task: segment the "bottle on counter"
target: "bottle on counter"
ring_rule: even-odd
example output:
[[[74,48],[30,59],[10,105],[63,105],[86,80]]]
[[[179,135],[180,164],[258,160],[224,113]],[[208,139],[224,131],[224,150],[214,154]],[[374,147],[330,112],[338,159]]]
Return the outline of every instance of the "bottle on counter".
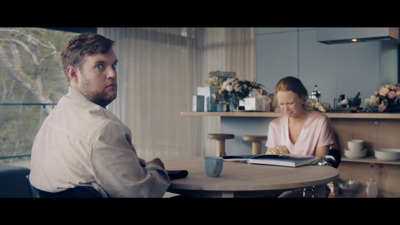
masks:
[[[338,102],[339,102],[345,99],[345,95],[344,94],[340,94],[339,97]]]
[[[309,95],[309,99],[312,99],[318,102],[320,102],[320,100],[321,92],[317,89],[317,85],[316,84],[313,91],[311,91],[310,97]]]

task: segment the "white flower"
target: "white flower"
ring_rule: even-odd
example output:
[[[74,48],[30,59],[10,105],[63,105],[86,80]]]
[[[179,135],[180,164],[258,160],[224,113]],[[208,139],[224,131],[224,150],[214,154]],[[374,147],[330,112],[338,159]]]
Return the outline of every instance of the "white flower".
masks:
[[[381,96],[385,96],[389,93],[389,89],[385,87],[384,87],[380,89],[379,93]]]
[[[366,99],[365,98],[365,103],[368,107],[369,106],[377,105],[378,103],[379,98],[374,95],[371,95],[370,98]]]
[[[222,90],[226,90],[229,85],[231,85],[232,81],[231,77],[230,79],[229,77],[224,83],[223,81],[221,88]]]
[[[227,85],[226,88],[227,91],[230,92],[233,90],[233,86],[231,85]]]
[[[379,99],[379,97],[374,96],[376,95],[371,95],[369,100],[371,105],[376,104],[378,103]]]

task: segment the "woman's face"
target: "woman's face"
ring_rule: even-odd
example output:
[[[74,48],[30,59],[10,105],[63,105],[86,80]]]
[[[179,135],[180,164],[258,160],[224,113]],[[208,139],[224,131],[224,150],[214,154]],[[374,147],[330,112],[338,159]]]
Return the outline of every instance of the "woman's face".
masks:
[[[289,117],[297,117],[300,115],[304,113],[303,102],[304,104],[305,97],[300,98],[297,94],[292,91],[278,91],[277,94],[277,100],[278,100],[281,111],[287,115]]]

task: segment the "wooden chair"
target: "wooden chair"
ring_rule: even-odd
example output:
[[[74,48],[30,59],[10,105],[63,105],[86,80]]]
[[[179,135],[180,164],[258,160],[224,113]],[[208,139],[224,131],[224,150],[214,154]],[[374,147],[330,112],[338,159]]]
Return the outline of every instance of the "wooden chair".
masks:
[[[215,139],[216,141],[216,156],[224,156],[226,155],[225,148],[225,140],[228,139],[233,139],[235,136],[232,134],[225,134],[221,133],[221,134],[214,133],[210,133],[209,135],[208,133],[208,138],[211,139]]]
[[[261,142],[267,140],[267,136],[257,135],[246,135],[242,137],[243,142],[244,141],[251,141],[252,143],[252,155],[261,154]]]

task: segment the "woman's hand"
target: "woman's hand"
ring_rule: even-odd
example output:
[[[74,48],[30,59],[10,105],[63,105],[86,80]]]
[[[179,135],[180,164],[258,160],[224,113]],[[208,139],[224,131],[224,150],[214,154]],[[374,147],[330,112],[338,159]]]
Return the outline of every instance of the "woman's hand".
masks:
[[[290,153],[286,146],[275,146],[277,147],[268,148],[266,154],[290,154]]]

